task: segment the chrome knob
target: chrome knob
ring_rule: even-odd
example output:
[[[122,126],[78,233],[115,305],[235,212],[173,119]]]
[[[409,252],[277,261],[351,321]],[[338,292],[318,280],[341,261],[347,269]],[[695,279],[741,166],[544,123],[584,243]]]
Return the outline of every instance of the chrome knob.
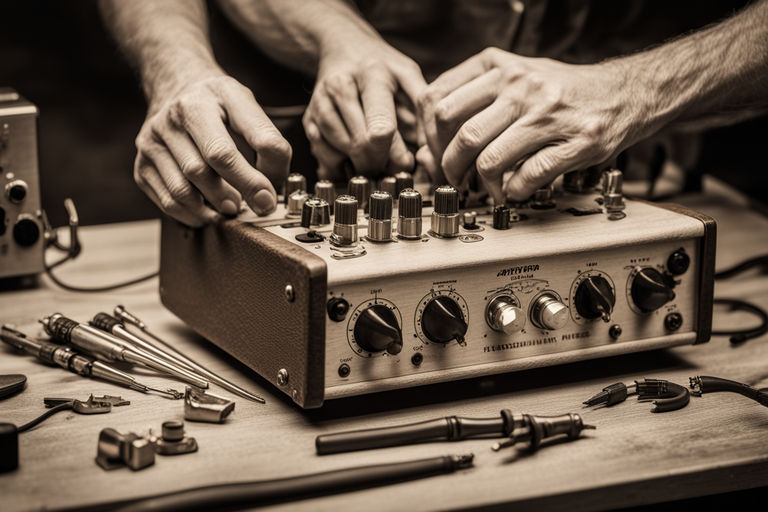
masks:
[[[316,198],[322,199],[326,201],[330,208],[330,213],[333,214],[333,206],[336,196],[336,192],[334,184],[328,180],[321,180],[315,183],[314,194]]]
[[[301,223],[302,227],[308,228],[313,225],[326,225],[330,223],[330,208],[328,203],[324,199],[316,198],[309,198],[304,203],[302,209]]]
[[[536,299],[532,305],[530,314],[532,323],[537,327],[547,330],[557,330],[565,326],[568,321],[569,314],[568,307],[555,295],[551,293],[544,293]]]
[[[364,176],[355,176],[349,180],[348,187],[348,195],[356,198],[358,202],[358,208],[363,209],[366,214],[369,210],[368,205],[368,201],[371,191],[371,187],[370,180]]]
[[[494,330],[509,335],[513,334],[522,330],[526,322],[525,313],[521,308],[517,306],[516,302],[512,297],[503,295],[494,298],[488,305],[486,309],[486,320],[489,326]]]
[[[406,189],[412,189],[414,186],[414,182],[413,175],[407,172],[404,171],[396,173],[394,176],[395,180],[395,192],[392,197],[398,197],[401,192]]]
[[[286,179],[285,185],[284,202],[287,206],[289,199],[290,195],[294,192],[298,190],[302,191],[306,191],[307,187],[306,178],[302,174],[296,173],[290,173]]]
[[[297,217],[301,216],[304,203],[309,197],[307,193],[303,190],[296,190],[292,192],[288,198],[287,212],[287,216],[292,217]]]
[[[358,228],[357,224],[358,202],[356,198],[348,195],[341,195],[336,198],[334,208],[335,213],[334,220],[333,232],[330,238],[331,243],[341,246],[350,245],[355,245],[358,241]]]
[[[422,228],[422,197],[420,193],[412,189],[405,189],[399,194],[398,203],[398,234],[400,238],[409,239],[417,239],[421,238]]]
[[[459,233],[459,216],[458,211],[459,195],[458,190],[454,187],[449,185],[445,185],[437,188],[434,195],[434,208],[431,219],[431,223],[432,233],[440,237],[456,237]]]
[[[369,202],[369,216],[368,233],[367,238],[372,241],[379,242],[386,242],[391,241],[392,221],[392,197],[388,192],[380,191],[375,191],[370,195]]]

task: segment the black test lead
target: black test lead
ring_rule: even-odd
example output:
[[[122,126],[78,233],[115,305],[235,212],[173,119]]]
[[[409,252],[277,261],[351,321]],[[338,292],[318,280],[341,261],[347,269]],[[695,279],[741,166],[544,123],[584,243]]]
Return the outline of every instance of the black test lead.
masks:
[[[172,389],[165,390],[154,388],[138,382],[134,377],[104,363],[82,355],[67,347],[44,341],[31,339],[24,334],[4,324],[0,332],[0,340],[39,359],[44,362],[55,364],[74,373],[88,377],[98,378],[113,383],[125,386],[144,393],[152,391],[174,399],[179,399],[183,397],[183,393]]]
[[[565,415],[555,416],[539,416],[524,414],[522,425],[514,429],[507,440],[495,443],[491,448],[494,452],[515,445],[520,442],[527,442],[529,451],[536,451],[544,440],[564,434],[571,440],[577,439],[583,430],[595,430],[596,426],[584,424],[581,415],[570,413]]]
[[[654,407],[650,412],[665,412],[680,409],[686,406],[690,400],[690,392],[683,386],[666,380],[656,379],[641,379],[629,384],[619,382],[606,387],[600,392],[583,402],[586,407],[602,404],[606,406],[611,406],[624,401],[629,395],[638,394],[638,401],[648,401],[653,400]]]

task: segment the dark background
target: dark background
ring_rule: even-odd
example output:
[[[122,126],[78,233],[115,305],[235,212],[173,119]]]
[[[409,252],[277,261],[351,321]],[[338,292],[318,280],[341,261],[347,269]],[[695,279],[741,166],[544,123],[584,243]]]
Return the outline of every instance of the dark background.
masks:
[[[12,86],[40,108],[39,133],[40,163],[43,204],[54,226],[65,223],[62,201],[66,197],[75,198],[83,225],[156,217],[159,212],[133,183],[132,171],[135,154],[134,138],[142,123],[146,108],[136,75],[129,67],[102,25],[95,1],[26,0],[5,3],[0,23],[0,85]],[[306,103],[313,80],[284,70],[261,54],[231,26],[215,6],[210,7],[212,40],[217,59],[225,69],[251,88],[262,105],[287,105]],[[763,150],[767,119],[763,118],[707,133],[697,170],[719,175],[758,199],[765,200],[768,195],[768,171]],[[728,14],[745,2],[686,2],[674,2],[676,14],[666,30],[671,34],[695,28]],[[314,166],[297,120],[280,126],[294,147],[293,171],[311,173]],[[643,5],[655,17],[650,23],[658,29],[659,9],[670,7],[668,2],[649,1]]]

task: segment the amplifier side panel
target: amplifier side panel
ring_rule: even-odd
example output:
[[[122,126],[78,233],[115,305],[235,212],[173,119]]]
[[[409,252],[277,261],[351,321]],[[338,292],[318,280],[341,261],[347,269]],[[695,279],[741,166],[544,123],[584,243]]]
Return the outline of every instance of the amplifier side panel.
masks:
[[[258,227],[232,220],[200,229],[191,229],[165,217],[162,224],[160,294],[163,304],[200,334],[254,370],[305,408],[319,407],[323,403],[324,385],[326,265],[323,260],[302,248]],[[282,370],[287,371],[287,382],[277,374]],[[292,292],[285,290],[290,285]]]

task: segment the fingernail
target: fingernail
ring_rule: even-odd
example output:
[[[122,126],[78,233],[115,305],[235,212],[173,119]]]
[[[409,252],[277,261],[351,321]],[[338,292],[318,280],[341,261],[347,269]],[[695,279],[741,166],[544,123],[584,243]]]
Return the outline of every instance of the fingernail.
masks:
[[[271,212],[275,209],[276,205],[276,201],[272,194],[268,190],[264,189],[256,193],[253,198],[253,204],[256,209],[256,213],[261,214],[266,214]]]
[[[238,212],[238,208],[235,202],[228,199],[221,202],[220,211],[224,214],[230,216],[235,216]]]

